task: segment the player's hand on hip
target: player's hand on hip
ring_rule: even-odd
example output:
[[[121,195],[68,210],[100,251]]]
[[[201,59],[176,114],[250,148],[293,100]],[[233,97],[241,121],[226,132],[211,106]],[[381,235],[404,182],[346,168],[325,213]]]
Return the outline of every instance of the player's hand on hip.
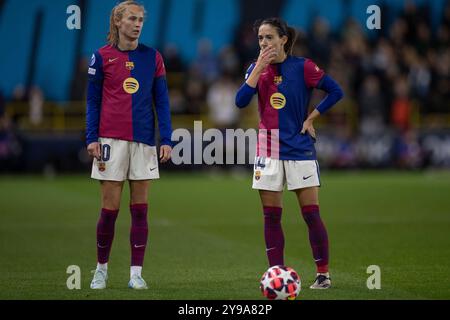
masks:
[[[301,129],[301,134],[305,134],[306,133],[310,134],[310,136],[314,139],[316,139],[316,133],[313,124],[313,120],[309,119],[308,119],[304,121],[302,131]]]
[[[172,150],[171,146],[167,145],[162,145],[160,148],[160,162],[163,163],[167,162],[171,157],[171,154]]]
[[[96,158],[98,160],[100,160],[101,156],[100,148],[100,144],[97,142],[92,142],[87,146],[87,150],[89,155]]]

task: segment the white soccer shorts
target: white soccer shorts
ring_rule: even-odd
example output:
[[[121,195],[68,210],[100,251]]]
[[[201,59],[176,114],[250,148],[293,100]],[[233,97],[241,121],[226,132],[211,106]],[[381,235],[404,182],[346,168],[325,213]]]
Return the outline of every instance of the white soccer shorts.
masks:
[[[142,143],[122,140],[109,138],[99,138],[101,154],[101,160],[94,159],[92,169],[91,178],[99,180],[117,181],[132,180],[140,180],[159,179],[159,174],[158,161],[156,147],[147,145]]]
[[[287,183],[287,190],[293,190],[316,186],[320,186],[320,179],[319,166],[317,160],[306,160],[302,161],[292,160],[282,160],[263,157],[256,157],[254,167],[253,184],[252,189],[275,191],[282,191]]]

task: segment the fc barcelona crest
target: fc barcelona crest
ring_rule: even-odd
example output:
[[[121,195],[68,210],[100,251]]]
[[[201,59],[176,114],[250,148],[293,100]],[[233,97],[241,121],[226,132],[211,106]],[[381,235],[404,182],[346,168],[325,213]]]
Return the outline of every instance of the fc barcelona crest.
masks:
[[[276,85],[280,85],[278,84],[282,83],[282,76],[275,76],[274,79],[274,84]]]
[[[134,68],[134,62],[126,61],[128,62],[125,62],[126,69],[131,70],[135,69]]]
[[[100,172],[104,172],[106,168],[106,166],[104,162],[98,162],[98,168]]]

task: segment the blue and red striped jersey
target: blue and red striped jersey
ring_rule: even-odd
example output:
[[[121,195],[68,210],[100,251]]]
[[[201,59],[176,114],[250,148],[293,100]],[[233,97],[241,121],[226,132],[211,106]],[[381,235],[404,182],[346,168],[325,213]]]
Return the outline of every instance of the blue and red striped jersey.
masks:
[[[161,54],[155,49],[139,44],[135,50],[123,51],[112,45],[107,45],[101,48],[92,55],[88,72],[89,80],[87,97],[86,138],[86,144],[97,141],[99,137],[113,138],[144,143],[151,146],[155,146],[155,110],[158,123],[161,145],[171,145],[171,136],[172,132],[170,114],[168,91],[163,60]]]
[[[335,81],[315,64],[311,60],[299,57],[289,56],[281,63],[269,64],[260,77],[255,89],[244,83],[236,94],[236,105],[241,108],[247,106],[254,94],[258,93],[258,107],[260,119],[257,152],[257,156],[264,156],[284,160],[316,160],[315,140],[308,134],[301,134],[303,123],[308,115],[308,110],[312,89],[318,88],[328,92],[327,97],[317,106],[317,110],[322,113],[329,109],[343,96],[342,91]],[[255,67],[254,62],[246,72],[246,80]],[[263,145],[260,141],[262,137],[267,141]],[[273,137],[275,131],[277,136]],[[262,130],[266,133],[261,134]]]

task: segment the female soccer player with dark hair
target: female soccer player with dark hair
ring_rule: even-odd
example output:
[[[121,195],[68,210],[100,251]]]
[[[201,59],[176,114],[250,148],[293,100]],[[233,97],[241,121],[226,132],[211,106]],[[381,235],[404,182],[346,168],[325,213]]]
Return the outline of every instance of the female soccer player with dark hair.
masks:
[[[296,31],[279,18],[270,18],[255,23],[255,31],[258,36],[260,51],[257,61],[250,66],[245,75],[246,80],[237,93],[236,104],[239,108],[244,108],[249,104],[254,94],[257,93],[260,118],[257,150],[254,168],[253,188],[259,190],[264,216],[264,232],[266,247],[266,252],[270,266],[284,265],[284,236],[281,225],[282,205],[282,192],[286,182],[288,190],[295,191],[302,215],[309,229],[309,239],[317,269],[316,280],[309,288],[316,289],[328,289],[331,285],[328,267],[328,239],[327,232],[319,214],[319,203],[318,194],[320,183],[319,168],[316,158],[315,144],[316,135],[313,125],[314,120],[329,109],[342,98],[343,92],[337,83],[309,59],[292,56],[292,49],[296,39]],[[313,88],[324,90],[328,94],[308,116],[309,102]]]
[[[88,72],[89,80],[87,99],[87,119],[86,140],[88,153],[94,157],[91,177],[100,181],[102,206],[97,227],[97,265],[91,285],[91,289],[102,289],[106,287],[107,275],[107,265],[114,235],[114,228],[119,209],[124,180],[129,180],[130,196],[131,227],[130,232],[131,262],[129,287],[135,289],[146,289],[147,285],[141,275],[148,235],[148,226],[147,221],[149,180],[159,178],[157,153],[155,143],[155,112],[158,122],[160,137],[160,162],[167,162],[171,156],[171,124],[168,94],[163,59],[159,52],[138,42],[144,22],[145,10],[143,6],[134,1],[123,1],[112,9],[110,21],[109,44],[101,48],[93,54]]]

